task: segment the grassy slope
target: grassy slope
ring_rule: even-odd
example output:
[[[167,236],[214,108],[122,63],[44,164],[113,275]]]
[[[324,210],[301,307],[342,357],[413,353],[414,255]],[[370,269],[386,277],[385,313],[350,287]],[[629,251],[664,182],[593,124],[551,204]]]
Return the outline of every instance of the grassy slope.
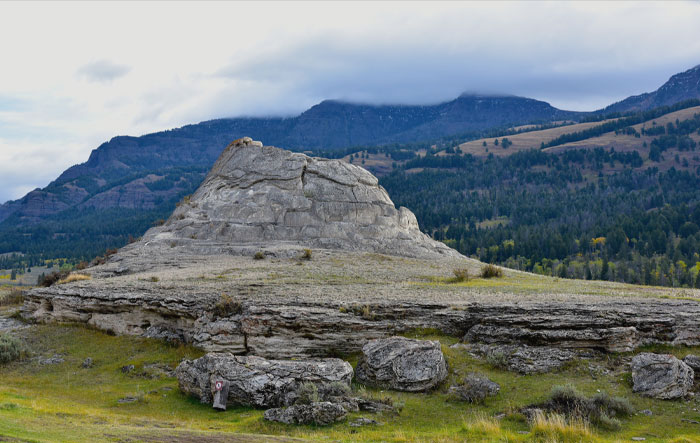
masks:
[[[523,376],[489,367],[485,362],[472,358],[463,350],[448,347],[456,342],[455,338],[431,335],[430,331],[415,334],[420,337],[441,340],[451,371],[449,383],[471,371],[483,372],[501,385],[501,393],[480,406],[448,401],[444,387],[430,395],[368,391],[371,396],[390,396],[404,407],[400,414],[375,417],[385,425],[353,428],[346,422],[325,428],[299,427],[268,423],[262,420],[262,411],[236,407],[221,414],[178,392],[176,379],[162,375],[151,378],[143,375],[145,365],[151,363],[169,364],[172,368],[183,358],[195,358],[202,353],[194,348],[169,346],[158,341],[132,337],[116,337],[79,326],[40,325],[20,332],[32,354],[28,359],[0,367],[0,436],[32,441],[231,441],[271,440],[271,435],[344,441],[521,441],[544,440],[533,434],[523,416],[512,412],[521,406],[544,400],[553,385],[572,383],[589,396],[599,390],[629,398],[637,410],[652,409],[654,416],[639,415],[623,421],[623,429],[616,432],[595,431],[595,439],[601,441],[618,441],[641,435],[649,441],[661,441],[684,436],[687,441],[699,441],[700,426],[681,419],[700,420],[699,401],[662,401],[643,398],[632,393],[628,375],[620,361],[620,354],[593,361],[582,361],[559,372],[543,375]],[[66,362],[53,365],[41,365],[33,356],[49,357],[56,354],[62,355]],[[680,357],[691,352],[700,354],[700,348],[664,348]],[[120,367],[133,363],[137,367],[132,374],[122,374]],[[80,363],[88,357],[94,358],[94,367],[83,369]],[[567,441],[590,441],[589,437],[574,433]],[[509,414],[501,420],[481,419],[501,412]],[[121,404],[117,400],[129,396],[138,397],[137,402]],[[14,308],[3,308],[6,316]],[[371,414],[351,414],[351,418]]]
[[[544,130],[528,132],[507,137],[513,143],[507,150],[494,145],[494,138],[476,140],[459,145],[463,152],[479,156],[484,156],[492,153],[499,156],[506,156],[522,150],[539,148],[542,143],[546,143],[561,135],[576,132],[600,125],[607,121],[600,122],[584,123]],[[598,147],[608,148],[613,147],[618,151],[638,150],[643,157],[648,156],[649,145],[656,136],[642,136],[638,139],[632,135],[617,134],[610,132],[600,136],[545,149],[545,152],[556,153],[571,149]],[[670,122],[681,121],[691,118],[700,111],[700,107],[693,107],[673,112],[652,120],[632,126],[640,133],[643,126],[650,128],[654,121],[657,125],[664,126]],[[651,166],[659,166],[663,171],[673,165],[673,154],[666,156],[667,160],[661,164],[655,163]],[[698,154],[694,152],[680,152],[678,157],[687,159],[691,164],[696,163],[691,159]],[[693,139],[700,143],[700,136],[692,134]],[[642,147],[644,142],[648,143],[646,148]],[[485,140],[488,146],[482,145]],[[677,150],[669,150],[675,154]]]

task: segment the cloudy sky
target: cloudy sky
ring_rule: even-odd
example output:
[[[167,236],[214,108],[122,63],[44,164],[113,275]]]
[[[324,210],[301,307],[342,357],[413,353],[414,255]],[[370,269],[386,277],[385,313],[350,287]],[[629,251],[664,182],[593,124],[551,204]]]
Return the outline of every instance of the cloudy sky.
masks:
[[[85,161],[93,148],[116,135],[138,135],[213,118],[244,115],[294,115],[326,98],[375,103],[434,103],[450,99],[463,92],[506,93],[542,99],[564,109],[593,110],[630,95],[656,89],[673,74],[700,64],[700,2],[631,2],[395,3],[162,3],[0,3],[0,201],[17,198],[34,188],[44,186],[69,166]]]

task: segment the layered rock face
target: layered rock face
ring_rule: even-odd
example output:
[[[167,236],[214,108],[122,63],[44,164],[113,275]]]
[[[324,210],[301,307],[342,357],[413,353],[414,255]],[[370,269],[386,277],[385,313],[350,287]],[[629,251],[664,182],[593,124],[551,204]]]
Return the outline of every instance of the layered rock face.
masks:
[[[224,151],[199,189],[176,209],[164,226],[151,229],[134,248],[146,254],[164,245],[197,254],[216,254],[221,253],[250,254],[261,249],[275,255],[291,255],[295,248],[303,247],[375,252],[393,255],[425,258],[442,256],[459,257],[457,252],[421,233],[414,214],[406,208],[397,209],[374,175],[361,168],[338,160],[320,159],[263,145],[246,137],[232,143]]]

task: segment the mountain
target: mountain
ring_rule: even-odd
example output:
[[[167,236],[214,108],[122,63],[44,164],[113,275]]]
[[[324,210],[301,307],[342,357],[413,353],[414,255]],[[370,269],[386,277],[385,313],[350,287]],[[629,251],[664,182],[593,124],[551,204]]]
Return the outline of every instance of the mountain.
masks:
[[[87,162],[71,167],[45,188],[32,191],[23,198],[0,205],[0,223],[13,215],[17,223],[35,222],[47,216],[57,214],[72,208],[80,209],[133,208],[153,209],[161,202],[172,199],[196,187],[223,149],[231,140],[246,136],[268,140],[273,145],[299,151],[319,149],[336,150],[353,146],[400,142],[409,143],[496,127],[578,117],[580,113],[559,110],[544,102],[518,97],[463,95],[453,101],[431,106],[381,106],[354,104],[331,100],[325,101],[292,118],[238,118],[214,120],[138,137],[118,136],[93,150]],[[195,175],[185,179],[174,175],[183,173],[183,167]]]
[[[613,104],[598,112],[605,113],[639,111],[647,110],[663,106],[669,106],[682,101],[692,99],[700,99],[700,64],[686,71],[674,75],[656,91],[639,95],[629,97],[619,102]]]

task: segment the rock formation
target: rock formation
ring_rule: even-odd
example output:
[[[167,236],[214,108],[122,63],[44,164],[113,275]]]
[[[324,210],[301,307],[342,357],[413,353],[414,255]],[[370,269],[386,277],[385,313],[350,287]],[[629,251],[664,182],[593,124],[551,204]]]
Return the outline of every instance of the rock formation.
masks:
[[[640,353],[633,358],[631,364],[633,383],[633,391],[642,395],[662,399],[672,399],[684,397],[693,386],[694,372],[688,365],[671,355],[648,353]]]
[[[211,353],[192,361],[185,360],[175,369],[181,391],[199,398],[202,403],[212,403],[216,380],[228,382],[228,404],[258,407],[276,407],[292,405],[297,401],[299,387],[304,383],[312,383],[316,385],[321,396],[336,389],[335,384],[342,384],[349,388],[353,373],[351,365],[343,360],[335,359],[292,361],[269,360],[253,356],[235,356],[228,354],[215,354]]]
[[[415,340],[402,337],[389,337],[391,338],[373,340],[364,345],[362,349],[363,353],[357,366],[357,378],[360,382],[371,385],[396,390],[413,392],[424,391],[434,388],[447,377],[447,366],[439,341]]]
[[[386,192],[378,183],[377,178],[363,168],[338,160],[326,160],[267,146],[245,137],[230,144],[223,152],[202,184],[192,197],[182,202],[163,226],[153,228],[146,233],[141,241],[129,248],[141,254],[185,251],[202,255],[228,253],[251,255],[261,250],[274,255],[298,254],[301,247],[374,252],[402,256],[429,258],[442,256],[459,257],[457,252],[421,233],[414,214],[406,208],[396,208]]]

